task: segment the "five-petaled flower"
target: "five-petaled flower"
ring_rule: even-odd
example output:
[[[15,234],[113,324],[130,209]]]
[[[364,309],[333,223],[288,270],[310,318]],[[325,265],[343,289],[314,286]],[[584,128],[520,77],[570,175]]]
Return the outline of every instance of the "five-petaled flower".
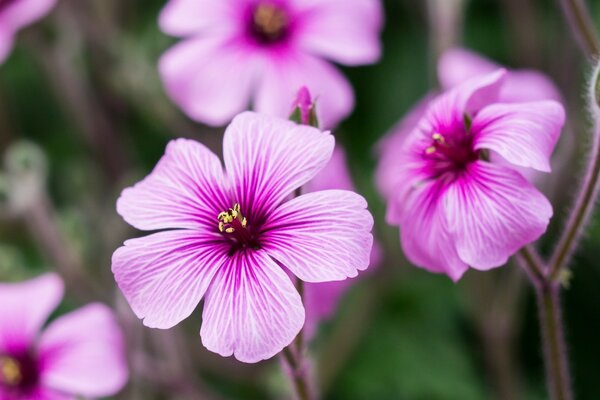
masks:
[[[195,141],[181,139],[170,142],[165,154],[151,174],[133,187],[124,190],[117,203],[118,211],[128,223],[141,230],[163,230],[151,235],[126,241],[114,254],[112,269],[118,284],[136,314],[149,327],[170,328],[189,316],[204,296],[203,320],[200,334],[204,345],[210,350],[225,356],[233,355],[240,361],[255,362],[272,357],[291,342],[303,326],[305,314],[301,299],[287,272],[307,282],[343,280],[367,268],[373,239],[371,233],[373,220],[362,197],[350,191],[332,190],[311,193],[290,199],[295,190],[309,181],[323,168],[331,156],[334,145],[334,137],[311,127],[297,125],[289,121],[247,112],[237,116],[226,130],[223,144],[225,171],[216,155]]]
[[[387,221],[400,226],[402,246],[408,258],[415,264],[434,272],[446,273],[454,280],[458,280],[469,267],[485,270],[503,265],[519,248],[537,239],[545,230],[553,212],[549,201],[516,170],[515,166],[550,172],[549,159],[560,133],[565,117],[562,105],[552,100],[517,103],[498,103],[506,71],[499,70],[489,74],[474,78],[452,89],[429,102],[415,129],[395,146],[387,146],[383,151],[387,160],[395,157],[393,182],[387,189],[388,210]]]
[[[6,59],[12,49],[15,35],[21,29],[44,17],[56,4],[56,0],[0,0],[0,64]]]
[[[311,93],[319,97],[319,119],[324,127],[330,128],[350,113],[354,102],[352,89],[341,73],[323,58],[347,65],[361,65],[375,62],[380,56],[379,32],[383,23],[380,0],[170,0],[159,18],[163,32],[186,39],[165,53],[160,62],[159,68],[168,94],[191,118],[212,125],[223,125],[251,103],[256,111],[282,117],[288,117],[289,103],[301,86],[307,86]]]
[[[56,319],[40,334],[43,324],[62,298],[63,283],[55,274],[47,274],[32,280],[21,283],[0,283],[0,399],[7,400],[64,400],[82,396],[88,398],[106,397],[117,393],[127,381],[128,373],[124,353],[122,334],[110,309],[102,304],[91,304]]]

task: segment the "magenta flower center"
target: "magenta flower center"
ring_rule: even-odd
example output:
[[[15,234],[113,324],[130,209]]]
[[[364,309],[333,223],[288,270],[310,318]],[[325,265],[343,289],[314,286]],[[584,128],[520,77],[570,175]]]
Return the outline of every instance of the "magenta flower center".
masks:
[[[38,379],[38,372],[35,360],[28,354],[23,354],[16,356],[0,355],[0,386],[3,386],[7,390],[22,393],[28,391],[37,385]]]
[[[259,44],[273,44],[283,40],[289,35],[289,21],[288,16],[284,10],[276,5],[266,2],[259,2],[252,10],[249,25],[250,34]]]
[[[251,231],[246,218],[242,214],[240,204],[236,203],[233,207],[226,211],[220,213],[217,217],[219,222],[218,227],[220,232],[226,237],[231,240],[235,250],[237,248],[247,247],[256,248],[260,247],[256,235]]]
[[[434,178],[448,172],[462,172],[470,163],[474,162],[480,158],[480,151],[473,149],[473,136],[468,132],[461,134],[444,135],[437,132],[432,134],[432,140],[431,145],[424,150],[424,158],[429,161],[433,170]]]
[[[17,1],[18,0],[0,0],[0,11],[1,11],[6,8],[13,3]]]

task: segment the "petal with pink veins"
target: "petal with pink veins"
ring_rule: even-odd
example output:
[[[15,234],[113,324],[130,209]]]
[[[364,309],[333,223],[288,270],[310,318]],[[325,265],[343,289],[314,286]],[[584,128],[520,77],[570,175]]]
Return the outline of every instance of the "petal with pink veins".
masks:
[[[221,162],[216,155],[203,145],[195,141],[186,139],[179,139],[169,142],[164,155],[150,175],[132,187],[124,189],[117,202],[117,211],[128,223],[139,229],[148,230],[175,228],[185,228],[214,227],[217,216],[220,212],[232,206],[225,192],[226,180]]]
[[[239,361],[252,363],[273,357],[291,343],[303,326],[305,316],[301,298],[288,276],[263,250],[255,251],[240,251],[233,254],[228,262],[217,273],[206,296],[201,331],[202,342],[208,349],[225,357],[233,355]]]
[[[326,164],[330,158],[334,147],[334,137],[311,127],[298,125],[288,120],[263,116],[252,112],[246,112],[237,116],[226,130],[224,140],[224,159],[228,176],[231,180],[234,201],[241,204],[241,211],[250,224],[260,222],[288,196],[315,176]]]
[[[48,327],[41,337],[38,349],[41,367],[40,378],[42,385],[63,392],[89,397],[104,397],[116,394],[126,383],[128,376],[128,369],[126,364],[123,339],[121,331],[111,310],[102,304],[96,303],[87,306],[58,318]]]
[[[0,354],[6,351],[10,353],[24,350],[31,346],[51,312],[57,307],[61,300],[64,292],[63,282],[57,274],[49,273],[22,283],[0,283],[0,332]]]
[[[307,282],[320,282],[340,280],[358,275],[358,271],[368,268],[373,239],[371,232],[374,220],[367,208],[367,203],[363,197],[353,192],[341,190],[327,190],[302,195],[285,203],[271,214],[261,233],[261,242],[266,252],[298,277]]]
[[[545,231],[553,212],[551,204],[534,186],[514,170],[481,161],[477,161],[469,166],[467,171],[459,179],[449,186],[442,202],[443,211],[447,219],[448,231],[461,259],[475,269],[486,270],[503,265],[520,248],[538,239]]]
[[[508,161],[518,166],[533,168],[545,172],[550,172],[550,157],[558,139],[565,120],[565,113],[561,104],[552,100],[535,102],[521,103],[493,104],[480,111],[473,120],[471,130],[475,136],[474,143],[474,149],[487,149],[495,151]]]
[[[204,295],[215,273],[226,261],[230,247],[215,228],[215,232],[204,231],[178,230],[161,232],[140,238],[127,240],[112,256],[112,270],[118,285],[135,313],[148,327],[166,329],[173,327],[191,314]]]

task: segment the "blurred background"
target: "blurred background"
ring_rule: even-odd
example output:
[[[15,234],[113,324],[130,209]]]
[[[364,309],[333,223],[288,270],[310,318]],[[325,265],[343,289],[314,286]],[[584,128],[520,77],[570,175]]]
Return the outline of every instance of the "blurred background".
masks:
[[[127,336],[132,379],[118,399],[277,399],[291,396],[277,359],[249,366],[205,351],[198,336],[201,308],[176,328],[164,332],[143,327],[120,296],[110,272],[110,255],[126,238],[138,235],[115,212],[115,201],[122,189],[146,175],[162,155],[167,142],[176,137],[193,137],[220,154],[223,129],[209,128],[190,121],[166,99],[156,69],[157,59],[175,40],[159,32],[156,19],[165,0],[63,0],[47,18],[21,32],[14,52],[0,69],[0,149],[3,159],[0,187],[0,281],[18,281],[48,270],[58,270],[66,279],[68,296],[54,316],[96,299],[115,306]],[[547,252],[569,206],[592,126],[586,112],[585,83],[590,70],[554,0],[386,0],[382,60],[374,66],[343,69],[355,88],[357,103],[354,113],[336,130],[337,139],[347,148],[353,177],[376,217],[376,233],[385,250],[384,263],[371,274],[359,279],[345,297],[335,318],[322,325],[310,348],[318,379],[325,399],[407,399],[411,400],[546,399],[540,341],[533,292],[515,263],[489,273],[468,272],[458,284],[410,266],[400,252],[397,230],[384,225],[385,206],[373,187],[373,173],[376,163],[373,146],[419,99],[436,86],[436,58],[444,48],[460,44],[509,67],[540,69],[556,82],[566,101],[569,118],[559,152],[564,161],[543,186],[555,205],[555,217],[541,249]],[[564,307],[576,395],[581,399],[599,399],[598,362],[600,355],[600,218],[595,219],[577,254],[568,287],[564,292]],[[600,1],[588,1],[594,19],[600,27]]]

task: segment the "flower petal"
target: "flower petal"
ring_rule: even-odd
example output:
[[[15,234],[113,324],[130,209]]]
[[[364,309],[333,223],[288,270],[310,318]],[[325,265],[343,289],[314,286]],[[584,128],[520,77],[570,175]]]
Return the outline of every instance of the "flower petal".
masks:
[[[350,174],[344,149],[338,145],[334,149],[331,158],[327,164],[315,177],[302,187],[304,193],[306,193],[330,189],[337,189],[354,191],[355,189]]]
[[[317,116],[322,126],[328,129],[336,126],[340,121],[350,114],[354,106],[354,95],[351,87],[347,80],[334,66],[319,58],[300,52],[289,51],[289,54],[283,54],[277,57],[272,57],[261,76],[255,101],[255,110],[261,113],[283,117],[289,117],[291,104],[297,92],[301,87],[306,86],[317,102]]]
[[[242,204],[242,212],[250,224],[260,222],[291,193],[314,177],[326,164],[330,158],[334,147],[334,137],[311,127],[298,125],[287,120],[265,116],[250,112],[246,112],[237,116],[226,130],[224,140],[224,158],[227,172],[232,182],[235,202]]]
[[[449,233],[456,244],[456,248],[461,259],[475,269],[485,270],[503,265],[507,259],[523,246],[536,240],[545,232],[553,212],[551,204],[541,193],[514,170],[488,163],[478,161],[470,166],[463,176],[448,188],[443,200],[443,209],[447,219]]]
[[[202,342],[209,350],[226,357],[232,355],[240,361],[251,363],[270,358],[290,344],[302,327],[305,315],[300,296],[287,275],[264,251],[234,252],[229,262],[224,265],[216,275],[206,296],[201,331]]]
[[[202,33],[207,34],[213,34],[216,32],[226,32],[232,30],[238,26],[237,13],[235,13],[235,9],[239,2],[224,0],[220,1],[206,0],[170,0],[162,10],[159,16],[159,25],[162,31],[173,36],[189,36]]]
[[[226,181],[221,163],[217,156],[203,145],[193,140],[179,139],[169,142],[164,155],[150,175],[132,187],[125,189],[117,201],[117,211],[128,223],[139,229],[150,230],[173,228],[181,228],[216,227],[217,214],[231,206],[224,190]]]
[[[550,172],[550,157],[558,139],[565,119],[565,113],[561,104],[552,100],[535,102],[523,103],[493,104],[480,111],[474,118],[471,130],[475,133],[474,149],[489,149],[498,153],[508,161],[518,166],[529,167],[546,172]]]
[[[57,0],[19,0],[5,6],[5,7],[0,14],[0,26],[4,26],[8,31],[13,33],[22,28],[35,22],[43,17],[51,11],[56,4]]]
[[[64,290],[63,283],[59,276],[53,273],[49,273],[21,283],[0,283],[0,290],[0,345],[0,353],[5,351],[9,352],[26,350],[32,344],[50,314],[58,305],[62,298]]]
[[[148,327],[166,329],[172,327],[190,315],[197,306],[207,289],[213,276],[226,259],[230,247],[217,232],[183,231],[166,231],[135,239],[129,240],[112,255],[112,270],[118,285],[135,313]]]
[[[2,26],[0,21],[0,65],[6,60],[12,49],[14,40],[13,33]]]
[[[310,52],[315,53],[340,63],[348,65],[357,65],[374,63],[379,59],[381,51],[379,36],[383,24],[383,15],[380,0],[330,0],[329,1],[311,2],[301,1],[297,3],[299,7],[306,3],[310,5],[301,8],[300,13],[304,15],[300,23],[298,35],[299,45]]]
[[[242,43],[217,37],[203,37],[187,39],[177,44],[162,55],[159,64],[159,69],[166,91],[175,103],[192,119],[214,126],[221,126],[229,122],[234,115],[248,107],[252,88],[259,65]],[[286,102],[287,108],[291,104],[292,96]]]
[[[437,181],[429,181],[415,187],[406,195],[392,197],[389,201],[388,207],[395,207],[399,210],[394,214],[399,216],[399,220],[389,221],[391,223],[397,222],[400,226],[400,234],[402,249],[409,260],[417,266],[435,273],[445,273],[456,283],[468,269],[468,265],[459,258],[453,242],[447,230],[444,212],[440,202],[445,190],[443,182]]]
[[[128,370],[126,365],[122,333],[111,310],[102,304],[92,304],[60,317],[51,324],[41,337],[38,350],[40,359],[42,385],[57,390],[88,397],[103,397],[116,394],[126,383],[128,376]]]
[[[341,190],[326,190],[302,195],[287,202],[274,211],[265,224],[261,236],[261,243],[266,251],[299,278],[308,282],[322,282],[343,279],[356,276],[359,270],[364,270],[368,267],[373,240],[371,232],[373,224],[373,217],[367,209],[367,203],[363,197],[353,192]]]

